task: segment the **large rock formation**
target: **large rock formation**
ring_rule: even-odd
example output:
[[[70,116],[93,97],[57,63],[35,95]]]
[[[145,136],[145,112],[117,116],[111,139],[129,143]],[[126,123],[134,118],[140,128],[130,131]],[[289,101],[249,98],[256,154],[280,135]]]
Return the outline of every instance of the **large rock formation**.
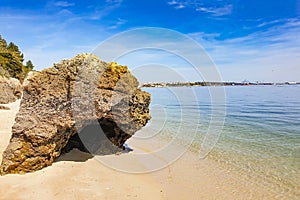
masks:
[[[62,152],[66,152],[75,147],[93,154],[105,154],[117,149],[121,148],[125,141],[145,125],[150,118],[149,111],[150,95],[138,89],[138,83],[136,79],[128,70],[126,66],[121,66],[114,63],[107,63],[99,60],[96,56],[89,54],[81,54],[70,60],[64,60],[60,63],[37,74],[27,80],[24,86],[23,95],[19,112],[15,120],[10,143],[4,153],[1,168],[1,174],[14,173],[23,173],[38,170],[50,165]]]
[[[15,101],[21,97],[22,88],[20,83],[19,80],[12,78],[7,79],[9,78],[1,77],[0,75],[0,104],[7,104]]]

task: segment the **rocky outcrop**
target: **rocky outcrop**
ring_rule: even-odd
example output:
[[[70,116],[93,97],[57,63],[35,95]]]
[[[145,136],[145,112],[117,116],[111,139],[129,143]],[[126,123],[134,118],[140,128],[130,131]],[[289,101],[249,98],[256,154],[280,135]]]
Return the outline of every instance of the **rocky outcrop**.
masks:
[[[126,66],[120,66],[113,62],[107,63],[99,60],[96,56],[89,54],[81,54],[70,60],[64,60],[60,63],[37,74],[27,80],[24,86],[23,95],[21,102],[20,110],[16,117],[12,132],[12,137],[8,146],[3,155],[3,160],[1,166],[1,174],[14,173],[25,173],[41,169],[52,164],[55,158],[59,157],[62,152],[66,152],[73,148],[77,148],[95,154],[106,154],[122,148],[124,142],[145,125],[150,118],[149,112],[150,96],[149,94],[138,89],[138,82],[135,77],[131,74]]]
[[[7,104],[15,101],[20,98],[21,98],[22,91],[22,87],[19,81],[19,80],[12,78],[7,79],[9,78],[1,77],[0,75],[0,104]]]

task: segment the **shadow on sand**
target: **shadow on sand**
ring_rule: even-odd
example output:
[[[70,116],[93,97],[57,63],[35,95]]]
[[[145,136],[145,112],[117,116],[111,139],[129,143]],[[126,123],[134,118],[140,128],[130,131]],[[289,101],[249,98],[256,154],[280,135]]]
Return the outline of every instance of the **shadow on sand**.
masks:
[[[117,154],[129,152],[133,150],[125,144],[122,148],[115,146],[107,137],[103,132],[99,126],[100,125],[89,125],[82,129],[78,135],[78,133],[71,137],[68,142],[66,146],[62,150],[62,154],[54,161],[56,162],[65,161],[84,162],[96,156],[100,156]]]

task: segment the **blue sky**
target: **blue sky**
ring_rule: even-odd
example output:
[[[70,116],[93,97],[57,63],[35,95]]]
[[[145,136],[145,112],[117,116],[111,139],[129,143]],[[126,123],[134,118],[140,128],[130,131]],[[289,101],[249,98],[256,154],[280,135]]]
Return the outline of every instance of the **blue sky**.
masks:
[[[300,0],[294,0],[171,0],[95,0],[77,1],[71,0],[65,1],[52,0],[48,1],[26,0],[0,0],[0,34],[9,41],[14,41],[24,53],[26,59],[31,59],[38,69],[48,67],[64,58],[70,58],[80,52],[91,52],[101,42],[117,33],[139,27],[160,27],[174,30],[187,35],[200,43],[208,54],[213,60],[225,81],[241,81],[245,79],[252,81],[300,81]],[[127,43],[135,42],[133,39]]]

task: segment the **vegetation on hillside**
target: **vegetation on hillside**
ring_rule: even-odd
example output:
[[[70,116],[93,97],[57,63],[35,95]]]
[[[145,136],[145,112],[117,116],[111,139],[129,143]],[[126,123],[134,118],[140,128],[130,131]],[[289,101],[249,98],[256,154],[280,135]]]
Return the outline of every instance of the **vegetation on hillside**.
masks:
[[[31,61],[27,61],[25,65],[23,64],[24,60],[24,57],[17,45],[12,42],[11,41],[8,45],[6,41],[6,40],[1,37],[1,34],[0,37],[0,76],[11,77],[19,79],[22,82],[30,71],[34,68],[34,67]]]

